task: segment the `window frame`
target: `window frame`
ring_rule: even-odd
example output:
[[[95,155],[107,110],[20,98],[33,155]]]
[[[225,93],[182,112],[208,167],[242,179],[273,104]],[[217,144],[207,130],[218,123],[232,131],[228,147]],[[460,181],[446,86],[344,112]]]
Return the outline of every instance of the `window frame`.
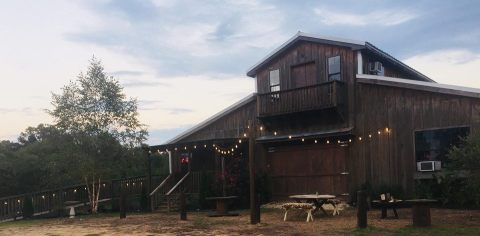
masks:
[[[331,56],[327,57],[326,62],[326,71],[327,81],[334,81],[334,80],[338,81],[342,81],[342,59],[341,55],[334,55],[336,56]],[[330,68],[329,61],[331,58],[335,58],[338,57],[339,59],[339,72],[335,73],[330,73]],[[338,75],[339,77],[339,79],[331,79],[330,80],[331,76],[335,76]]]
[[[274,93],[276,94],[271,94],[272,99],[278,99],[279,97],[279,93],[276,92],[279,92],[281,89],[281,82],[280,73],[280,69],[271,69],[273,70],[269,70],[268,87],[269,85],[269,93]],[[278,74],[278,83],[274,84],[272,84],[272,72],[277,72]],[[278,90],[271,90],[274,88],[278,88]]]
[[[416,153],[417,149],[416,144],[416,133],[418,132],[433,131],[440,130],[457,129],[462,128],[466,128],[468,129],[467,134],[467,136],[471,134],[472,127],[470,126],[472,125],[460,125],[456,126],[453,126],[437,127],[422,129],[414,129],[412,133],[413,151],[412,149],[413,155],[413,164],[416,166],[417,162],[417,157]],[[415,172],[419,172],[416,167],[415,167]],[[444,167],[443,164],[445,163],[442,163],[442,168]],[[439,161],[441,160],[436,160]]]

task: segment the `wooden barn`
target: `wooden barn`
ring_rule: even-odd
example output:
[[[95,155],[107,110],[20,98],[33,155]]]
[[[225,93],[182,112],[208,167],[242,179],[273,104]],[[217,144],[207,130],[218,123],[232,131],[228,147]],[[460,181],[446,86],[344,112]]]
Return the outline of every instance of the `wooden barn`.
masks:
[[[171,161],[172,177],[156,188],[153,195],[171,195],[183,187],[193,193],[199,193],[199,172],[218,172],[227,161],[242,159],[246,170],[251,162],[256,174],[267,175],[269,192],[276,199],[302,193],[348,194],[367,183],[374,188],[381,186],[399,186],[407,193],[412,193],[416,181],[433,178],[433,174],[440,174],[449,161],[445,154],[450,146],[459,142],[459,138],[477,130],[480,123],[480,90],[469,88],[439,84],[368,42],[312,35],[300,32],[252,67],[246,74],[256,80],[256,92],[189,130],[161,145],[151,147],[152,152],[167,152]]]

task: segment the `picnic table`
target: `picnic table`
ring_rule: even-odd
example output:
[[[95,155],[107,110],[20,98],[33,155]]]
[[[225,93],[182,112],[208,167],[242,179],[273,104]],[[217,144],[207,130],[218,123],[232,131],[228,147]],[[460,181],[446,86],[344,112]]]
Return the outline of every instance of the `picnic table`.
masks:
[[[216,212],[213,214],[208,215],[211,217],[230,216],[238,216],[238,213],[229,213],[227,204],[228,202],[237,198],[239,197],[237,196],[224,196],[220,197],[208,197],[204,199],[209,200],[217,201],[216,202]]]
[[[406,200],[406,202],[412,204],[412,218],[413,226],[421,227],[430,226],[431,224],[430,206],[435,203],[437,203],[437,200],[429,199],[413,199],[409,200]]]
[[[297,202],[305,202],[314,204],[316,208],[312,211],[312,215],[313,214],[319,210],[320,210],[326,215],[328,215],[324,208],[323,209],[323,205],[327,203],[333,205],[336,209],[336,205],[334,201],[328,201],[337,197],[334,195],[330,195],[320,194],[322,195],[316,194],[305,194],[303,195],[293,195],[289,196],[289,198],[294,200]]]

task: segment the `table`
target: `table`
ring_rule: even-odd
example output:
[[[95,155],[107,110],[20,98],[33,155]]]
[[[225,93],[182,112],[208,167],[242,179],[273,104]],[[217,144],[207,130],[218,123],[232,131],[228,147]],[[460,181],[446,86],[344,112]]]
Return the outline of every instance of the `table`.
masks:
[[[297,202],[299,202],[306,201],[306,202],[314,204],[316,208],[312,213],[313,214],[319,210],[320,210],[326,215],[328,215],[324,208],[322,206],[327,203],[327,201],[331,199],[335,199],[337,197],[334,195],[326,195],[310,194],[306,194],[304,195],[293,195],[288,197],[292,199],[293,199]],[[336,207],[335,203],[331,202],[328,203],[331,204],[335,207]]]
[[[412,204],[412,218],[413,226],[421,227],[430,226],[431,224],[430,206],[435,203],[437,202],[437,200],[429,199],[413,199],[409,200],[404,201],[411,204]]]
[[[396,218],[398,219],[398,214],[396,210],[396,208],[404,201],[400,200],[395,200],[397,199],[389,201],[383,200],[373,200],[372,202],[380,206],[382,212],[381,214],[381,218],[383,219],[387,217],[387,209],[392,209],[395,217]]]
[[[212,214],[208,215],[211,217],[230,216],[238,216],[238,213],[229,213],[227,203],[232,200],[238,198],[238,196],[224,196],[220,197],[208,197],[204,199],[209,200],[217,201],[216,202],[216,212]]]

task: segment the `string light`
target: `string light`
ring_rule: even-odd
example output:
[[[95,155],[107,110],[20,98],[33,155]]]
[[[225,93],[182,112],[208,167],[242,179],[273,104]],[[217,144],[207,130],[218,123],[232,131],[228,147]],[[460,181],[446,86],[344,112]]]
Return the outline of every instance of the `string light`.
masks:
[[[208,145],[204,144],[204,148],[208,147],[206,146]]]
[[[336,140],[338,141],[336,142],[340,144],[340,140]]]
[[[306,141],[304,140],[306,139],[302,138],[302,142]]]
[[[242,135],[245,137],[247,137],[247,134],[245,133]]]
[[[274,136],[278,135],[277,134],[276,130],[274,133]]]
[[[263,129],[263,126],[260,126],[260,131],[264,130]]]
[[[194,145],[194,149],[196,149],[196,147],[198,146]]]
[[[328,144],[331,142],[328,140],[325,142]]]
[[[317,140],[314,141],[316,145],[317,141]]]
[[[361,135],[358,139],[359,139],[360,142],[362,139]]]
[[[242,143],[242,140],[240,138],[238,142],[241,143]]]
[[[380,135],[381,133],[381,131],[376,132]]]
[[[290,139],[292,139],[292,136],[290,135],[287,137]]]
[[[352,141],[352,139],[349,139],[350,144]]]
[[[373,136],[370,134],[367,136],[370,138]]]

